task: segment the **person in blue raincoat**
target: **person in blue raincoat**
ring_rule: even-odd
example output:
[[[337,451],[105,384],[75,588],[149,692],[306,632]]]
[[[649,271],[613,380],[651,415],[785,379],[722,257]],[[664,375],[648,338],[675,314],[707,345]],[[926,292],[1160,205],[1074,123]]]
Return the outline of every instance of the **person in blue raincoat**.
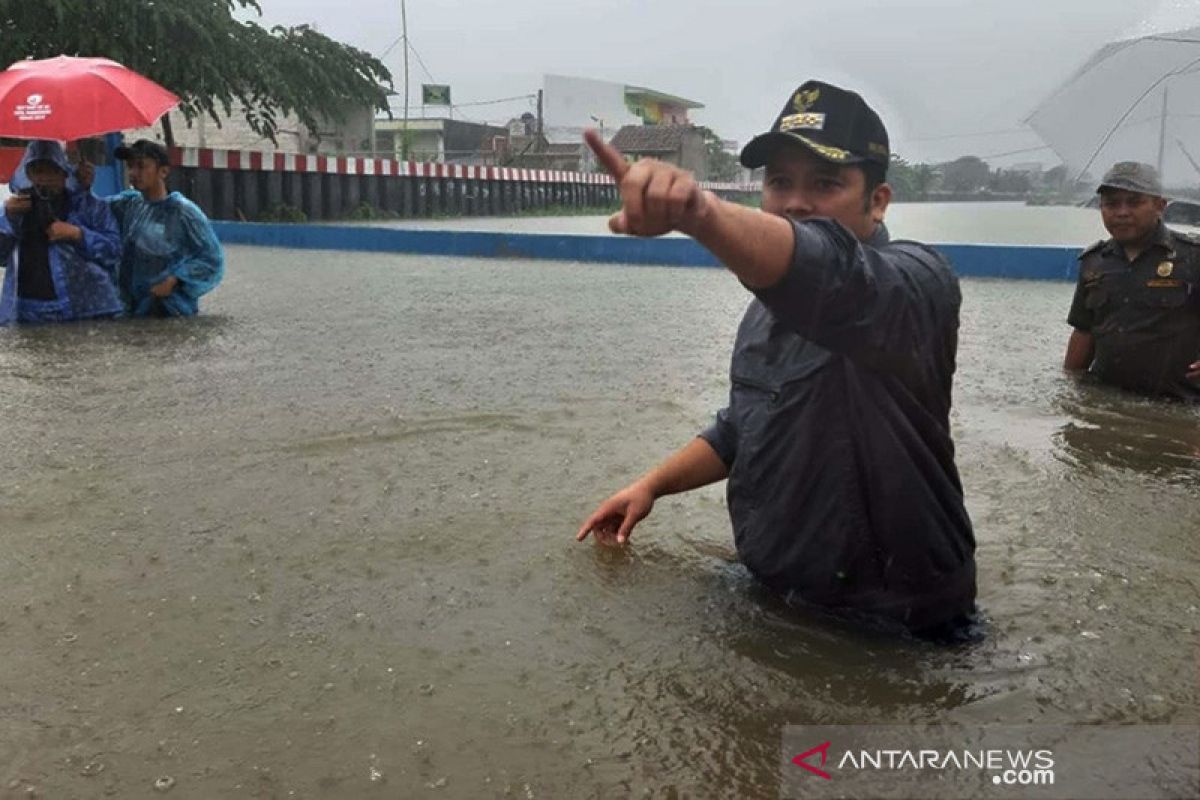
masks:
[[[61,144],[54,141],[30,141],[10,183],[11,196],[4,202],[4,213],[0,215],[0,262],[6,267],[0,294],[0,323],[66,321],[119,315],[125,310],[115,280],[120,251],[118,223],[107,206],[78,185]]]
[[[178,192],[168,192],[166,181],[170,171],[169,154],[161,144],[144,139],[116,149],[115,157],[126,162],[128,179],[132,189],[104,199],[118,220],[123,251],[117,281],[132,316],[193,316],[199,311],[199,298],[217,286],[225,273],[223,250],[206,216],[197,206]],[[90,164],[80,169],[80,182],[90,190],[94,173]]]

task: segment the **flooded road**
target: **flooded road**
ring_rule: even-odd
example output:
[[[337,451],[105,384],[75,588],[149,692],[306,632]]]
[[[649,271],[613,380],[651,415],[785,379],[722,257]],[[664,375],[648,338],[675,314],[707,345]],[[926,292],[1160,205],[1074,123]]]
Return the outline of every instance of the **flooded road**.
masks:
[[[963,478],[979,541],[979,588],[994,634],[983,645],[954,651],[884,639],[796,616],[757,588],[735,561],[721,486],[662,500],[625,552],[574,543],[573,532],[595,503],[696,434],[725,400],[729,348],[748,295],[723,270],[622,267],[229,248],[229,275],[197,320],[125,322],[0,330],[0,634],[0,797],[291,797],[402,798],[775,797],[784,724],[957,721],[965,723],[1196,722],[1200,588],[1200,413],[1065,381],[1060,372],[1070,285],[967,280],[953,420]]]
[[[893,233],[924,242],[939,243],[992,243],[1069,246],[1077,249],[1106,236],[1097,209],[1071,206],[1034,206],[1011,202],[896,202],[888,207],[887,222]],[[515,233],[533,232],[540,233],[608,235],[606,215],[594,216],[530,217],[453,217],[376,221],[362,224],[384,227]],[[1198,229],[1172,224],[1173,228],[1194,233]]]

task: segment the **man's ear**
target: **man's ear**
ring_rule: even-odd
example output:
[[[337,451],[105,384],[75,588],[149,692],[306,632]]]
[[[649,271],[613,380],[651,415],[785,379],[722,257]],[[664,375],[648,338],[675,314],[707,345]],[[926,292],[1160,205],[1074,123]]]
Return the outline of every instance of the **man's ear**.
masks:
[[[872,218],[875,223],[879,223],[883,221],[887,209],[892,199],[893,193],[892,187],[886,182],[876,187],[872,193],[870,208]]]

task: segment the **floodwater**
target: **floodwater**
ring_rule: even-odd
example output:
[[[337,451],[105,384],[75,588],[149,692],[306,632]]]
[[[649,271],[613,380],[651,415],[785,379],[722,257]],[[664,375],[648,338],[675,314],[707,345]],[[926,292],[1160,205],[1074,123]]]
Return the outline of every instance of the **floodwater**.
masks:
[[[1059,373],[1070,285],[967,280],[953,422],[968,503],[977,528],[980,599],[992,622],[988,641],[962,650],[885,639],[796,615],[759,590],[735,562],[721,487],[662,500],[625,551],[574,543],[573,532],[598,501],[694,435],[724,400],[731,340],[748,295],[719,269],[668,269],[229,248],[229,276],[195,321],[138,321],[0,330],[0,634],[0,797],[91,798],[467,798],[776,797],[782,729],[786,724],[955,721],[965,723],[1196,722],[1197,630],[1200,619],[1200,414],[1069,381]]]
[[[893,203],[888,210],[887,219],[889,227],[897,237],[940,243],[986,243],[1072,246],[1081,248],[1107,236],[1101,223],[1098,210],[1071,206],[1036,207],[1017,202],[970,202],[966,203]],[[470,217],[406,220],[366,223],[375,226],[449,230],[470,230],[504,232],[531,232],[565,234],[608,234],[605,216],[578,216],[574,217]],[[1171,225],[1182,230],[1195,230],[1184,226]]]

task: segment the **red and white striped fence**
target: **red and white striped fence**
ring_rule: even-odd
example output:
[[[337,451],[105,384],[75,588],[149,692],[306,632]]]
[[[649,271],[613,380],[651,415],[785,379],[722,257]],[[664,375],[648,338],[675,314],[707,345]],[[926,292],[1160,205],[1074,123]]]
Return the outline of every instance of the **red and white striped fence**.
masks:
[[[352,175],[439,178],[464,180],[510,181],[536,183],[612,185],[612,177],[602,173],[595,173],[405,161],[371,157],[316,155],[244,150],[190,148],[172,148],[172,163],[182,167],[220,170],[269,171]],[[762,188],[757,184],[702,182],[702,188],[713,190],[755,192]]]

